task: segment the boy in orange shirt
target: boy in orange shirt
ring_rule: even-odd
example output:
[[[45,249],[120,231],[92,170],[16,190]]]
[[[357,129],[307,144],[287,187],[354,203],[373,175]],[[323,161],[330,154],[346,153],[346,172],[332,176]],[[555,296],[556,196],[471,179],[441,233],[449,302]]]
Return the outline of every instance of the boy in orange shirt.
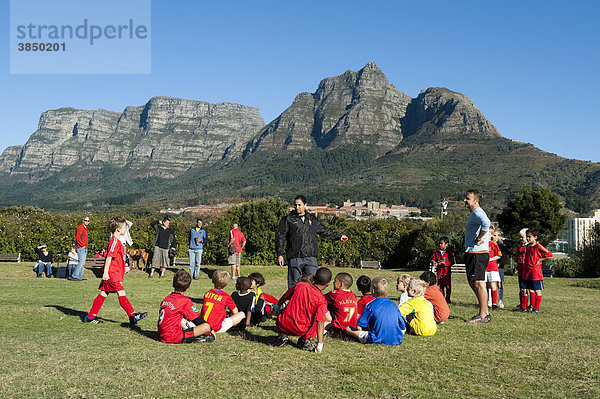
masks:
[[[427,287],[424,294],[425,298],[432,304],[433,308],[434,318],[437,323],[442,324],[449,318],[450,310],[446,300],[436,285],[437,279],[434,273],[427,270],[426,272],[422,273],[419,278],[427,283]]]

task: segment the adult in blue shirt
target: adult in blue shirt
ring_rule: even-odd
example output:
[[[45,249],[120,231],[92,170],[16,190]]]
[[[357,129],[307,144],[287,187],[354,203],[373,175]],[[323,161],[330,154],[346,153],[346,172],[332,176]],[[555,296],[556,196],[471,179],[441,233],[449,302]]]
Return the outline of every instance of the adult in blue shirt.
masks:
[[[207,241],[207,234],[205,230],[202,226],[203,224],[202,220],[198,217],[196,227],[191,228],[189,236],[189,256],[190,268],[189,266],[190,273],[193,279],[197,280],[198,278],[202,258],[203,248]]]
[[[489,238],[490,220],[480,206],[482,195],[478,190],[468,190],[464,199],[464,204],[471,212],[466,224],[465,239],[465,255],[464,259],[466,269],[467,279],[479,302],[479,313],[466,321],[474,323],[486,323],[491,321],[491,316],[488,311],[487,302],[488,297],[485,280],[485,270],[489,261]]]

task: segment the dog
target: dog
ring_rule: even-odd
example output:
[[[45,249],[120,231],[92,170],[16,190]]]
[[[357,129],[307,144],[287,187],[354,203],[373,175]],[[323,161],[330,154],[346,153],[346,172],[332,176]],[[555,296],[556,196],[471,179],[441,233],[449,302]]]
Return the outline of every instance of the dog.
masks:
[[[130,258],[132,262],[132,268],[134,268],[139,269],[140,267],[139,263],[142,261],[144,265],[144,270],[146,270],[148,266],[148,259],[149,255],[146,249],[137,249],[127,248],[127,254]]]

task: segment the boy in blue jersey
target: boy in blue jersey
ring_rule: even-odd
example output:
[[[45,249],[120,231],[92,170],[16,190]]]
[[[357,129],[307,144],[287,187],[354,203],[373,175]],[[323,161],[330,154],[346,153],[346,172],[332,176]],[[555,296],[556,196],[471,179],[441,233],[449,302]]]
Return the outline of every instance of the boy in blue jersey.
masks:
[[[389,286],[388,280],[382,277],[375,277],[372,281],[372,286],[374,299],[366,305],[360,318],[357,324],[358,330],[355,331],[349,327],[346,330],[347,334],[356,338],[362,343],[372,343],[390,345],[398,345],[402,343],[402,339],[406,329],[404,320],[396,304],[387,297]]]

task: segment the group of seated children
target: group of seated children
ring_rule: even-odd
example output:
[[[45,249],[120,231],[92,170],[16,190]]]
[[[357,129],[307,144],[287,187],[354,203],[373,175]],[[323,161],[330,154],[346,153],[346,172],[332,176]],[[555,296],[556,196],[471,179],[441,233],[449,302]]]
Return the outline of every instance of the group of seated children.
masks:
[[[442,322],[448,318],[449,310],[445,299],[436,286],[436,276],[431,272],[422,273],[420,281],[407,275],[406,289],[409,299],[399,306],[387,298],[389,283],[384,277],[376,277],[372,280],[366,276],[360,276],[356,284],[363,295],[359,301],[351,289],[354,280],[349,273],[340,273],[335,276],[332,290],[326,294],[322,292],[331,284],[332,274],[328,268],[319,268],[314,276],[305,275],[278,300],[262,291],[259,286],[264,285],[264,278],[259,272],[236,279],[236,291],[231,295],[223,290],[230,280],[229,272],[221,270],[214,271],[212,278],[214,287],[205,294],[200,313],[184,294],[192,282],[190,274],[184,270],[177,271],[173,280],[174,292],[165,298],[161,305],[158,324],[158,336],[161,341],[172,343],[213,342],[216,334],[224,332],[239,324],[241,328],[258,324],[269,315],[277,316],[276,323],[279,347],[289,343],[289,336],[298,336],[298,347],[321,353],[325,335],[354,338],[363,343],[376,343],[390,345],[400,344],[406,331],[415,335],[432,336],[437,330],[436,322]]]

